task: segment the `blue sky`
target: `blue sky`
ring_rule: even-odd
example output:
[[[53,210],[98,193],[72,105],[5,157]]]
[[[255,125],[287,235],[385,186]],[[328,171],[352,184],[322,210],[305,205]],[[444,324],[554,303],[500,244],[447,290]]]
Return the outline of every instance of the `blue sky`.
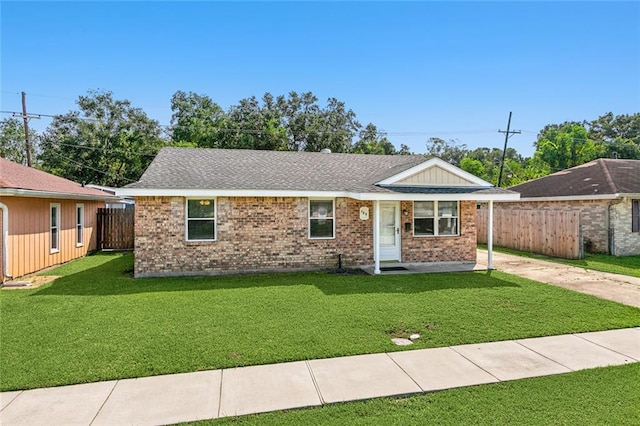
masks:
[[[112,90],[116,98],[126,98],[162,124],[170,124],[170,98],[177,89],[208,95],[225,109],[244,97],[311,91],[324,103],[328,97],[336,97],[354,111],[362,125],[372,122],[387,132],[394,145],[407,144],[416,152],[426,152],[425,141],[431,136],[457,140],[471,147],[502,147],[505,137],[496,130],[505,129],[509,111],[513,111],[512,129],[524,131],[508,142],[523,155],[531,156],[537,132],[547,124],[573,120],[594,119],[609,111],[619,115],[640,112],[640,3],[590,2],[339,2],[322,3],[306,2],[191,2],[1,2],[1,110],[20,111],[20,92],[25,90],[30,113],[61,114],[75,108],[75,98],[91,89]],[[50,120],[31,120],[34,127],[42,130]]]

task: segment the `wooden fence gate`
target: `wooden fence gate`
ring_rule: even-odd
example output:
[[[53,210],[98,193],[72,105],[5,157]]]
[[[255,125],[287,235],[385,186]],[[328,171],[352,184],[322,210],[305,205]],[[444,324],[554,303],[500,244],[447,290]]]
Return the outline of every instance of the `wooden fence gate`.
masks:
[[[545,210],[523,209],[504,209],[498,208],[494,210],[493,231],[493,245],[557,257],[571,259],[583,258],[582,238],[580,226],[580,212],[576,210]],[[488,220],[488,209],[485,207],[478,210],[477,242],[481,244],[487,244]]]
[[[134,209],[125,209],[99,208],[97,215],[97,225],[98,231],[97,246],[98,250],[133,250],[134,246]]]

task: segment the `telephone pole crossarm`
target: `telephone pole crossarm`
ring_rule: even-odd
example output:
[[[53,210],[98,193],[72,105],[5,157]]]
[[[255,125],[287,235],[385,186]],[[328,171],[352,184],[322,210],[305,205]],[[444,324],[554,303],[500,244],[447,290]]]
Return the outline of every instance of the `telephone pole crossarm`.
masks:
[[[521,130],[513,131],[510,130],[510,125],[512,114],[510,111],[508,120],[507,129],[506,131],[498,130],[499,133],[504,133],[505,135],[504,147],[502,155],[502,159],[500,167],[498,183],[497,187],[501,187],[503,173],[506,154],[507,145],[509,137],[510,137],[514,134],[520,134]]]

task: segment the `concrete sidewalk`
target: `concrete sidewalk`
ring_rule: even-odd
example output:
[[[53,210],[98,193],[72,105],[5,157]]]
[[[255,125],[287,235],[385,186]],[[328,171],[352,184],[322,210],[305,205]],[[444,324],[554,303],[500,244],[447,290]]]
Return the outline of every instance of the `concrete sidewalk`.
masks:
[[[493,265],[494,269],[545,283],[554,285],[632,306],[640,307],[640,278],[591,270],[538,259],[496,252],[493,251]],[[486,270],[487,264],[487,250],[478,250],[476,270]]]
[[[338,402],[408,394],[555,374],[603,366],[640,362],[640,328],[625,329],[428,349],[314,360],[133,379],[129,379],[24,391],[0,393],[0,422],[3,426],[24,425],[159,425],[320,405]]]

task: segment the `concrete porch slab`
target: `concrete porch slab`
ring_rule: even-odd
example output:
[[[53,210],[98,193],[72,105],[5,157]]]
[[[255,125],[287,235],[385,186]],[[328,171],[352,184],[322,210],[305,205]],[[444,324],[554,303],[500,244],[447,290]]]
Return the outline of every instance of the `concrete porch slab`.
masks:
[[[387,354],[425,391],[429,391],[497,382],[497,379],[450,348],[436,348],[430,349],[396,352]]]
[[[513,341],[497,342],[456,346],[451,348],[501,381],[571,372],[571,370],[532,351]]]
[[[102,382],[67,386],[56,388],[44,388],[24,391],[10,404],[1,412],[2,426],[23,426],[44,425],[50,426],[61,425],[72,425],[85,426],[90,424],[109,395],[117,381]]]
[[[331,403],[421,392],[420,387],[385,353],[380,354],[362,355],[329,359],[312,360],[308,362],[310,366],[322,398],[324,402]]]
[[[220,416],[232,416],[280,410],[310,406],[318,406],[322,404],[306,361],[288,363],[245,367],[244,368],[224,369],[220,407]]]
[[[636,328],[632,329],[625,329],[575,334],[577,336],[617,352],[640,361],[640,328]]]
[[[0,395],[0,411],[2,410],[18,396],[22,391],[9,391],[7,392],[1,392]]]
[[[381,275],[394,275],[405,274],[428,273],[457,272],[466,272],[473,271],[476,265],[476,262],[457,261],[459,262],[443,262],[421,263],[403,263],[387,262],[381,263],[381,267],[402,267],[406,270],[401,270],[381,271]],[[361,269],[369,274],[374,275],[374,265],[368,265],[361,268]]]
[[[218,413],[221,370],[208,371],[120,380],[92,425],[150,425],[169,424],[206,419],[216,418]]]
[[[634,359],[625,356],[573,335],[562,335],[528,339],[517,340],[518,343],[572,370],[577,370],[615,365],[619,365],[635,361]]]

